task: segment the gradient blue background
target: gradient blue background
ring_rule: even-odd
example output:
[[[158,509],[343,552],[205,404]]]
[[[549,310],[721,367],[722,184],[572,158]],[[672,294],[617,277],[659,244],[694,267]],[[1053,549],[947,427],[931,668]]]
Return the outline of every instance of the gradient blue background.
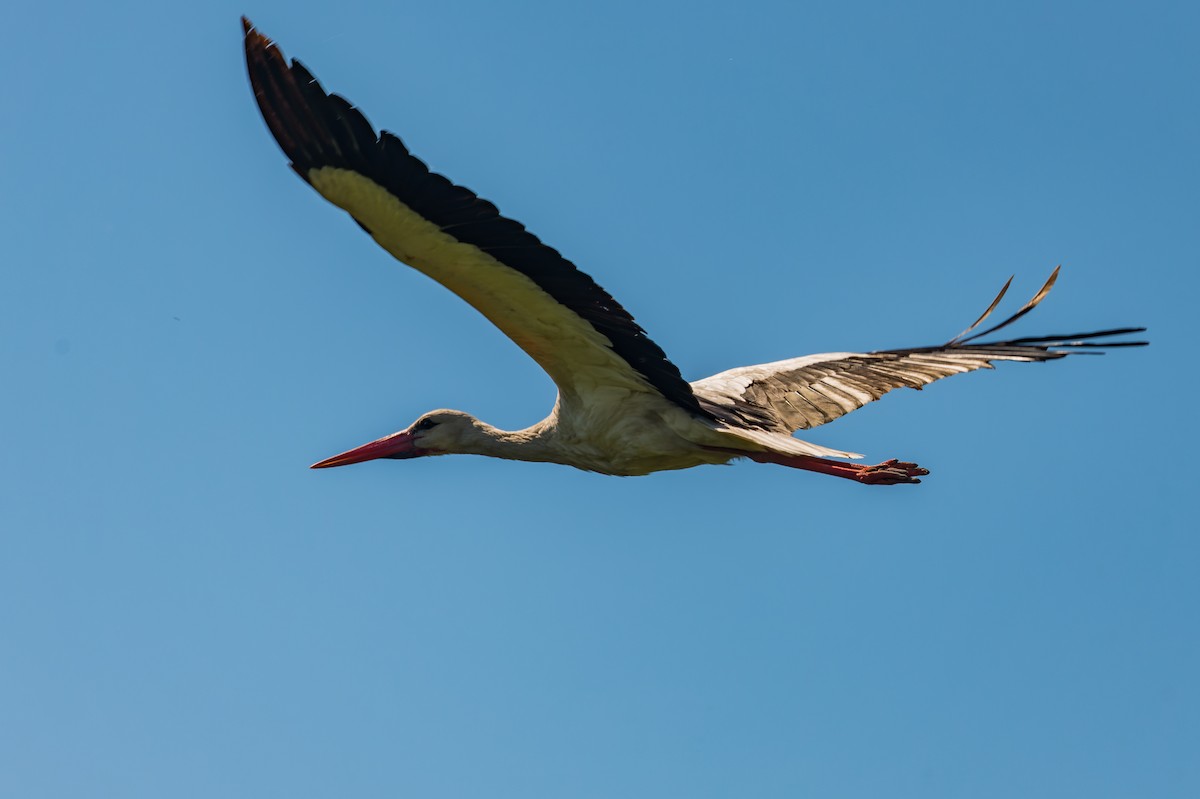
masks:
[[[0,795],[8,797],[1061,797],[1200,796],[1200,655],[1194,404],[1200,157],[1198,14],[1193,3],[698,3],[116,2],[8,4],[0,14],[3,288],[0,292]],[[935,344],[966,327],[1013,271],[1018,303],[1062,262],[1059,288],[1017,331],[1029,335],[1145,323],[1154,346],[1041,366],[1010,365],[892,396],[812,434],[817,442],[930,466],[923,486],[873,489],[797,471],[746,464],[630,479],[462,456],[311,472],[308,463],[402,427],[431,407],[460,407],[501,426],[525,426],[550,410],[554,388],[532,362],[457,298],[391,259],[291,173],[253,106],[241,59],[241,12],[439,170],[493,200],[591,273],[632,310],[688,377],[811,352]]]

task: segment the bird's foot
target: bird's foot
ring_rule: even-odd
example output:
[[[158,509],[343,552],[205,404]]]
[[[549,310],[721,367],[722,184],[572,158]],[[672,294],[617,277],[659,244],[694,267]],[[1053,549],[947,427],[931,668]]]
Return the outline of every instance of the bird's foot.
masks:
[[[930,474],[928,470],[910,462],[901,462],[896,459],[891,459],[877,465],[867,466],[836,460],[803,455],[788,455],[772,452],[750,452],[735,450],[724,450],[731,454],[743,456],[762,463],[770,463],[817,472],[851,480],[870,485],[889,485],[905,483],[920,483],[919,477]]]
[[[855,479],[864,484],[877,485],[888,485],[904,483],[916,484],[922,482],[918,478],[929,474],[929,470],[909,462],[901,462],[896,459],[890,459],[876,465],[863,467],[855,474]]]

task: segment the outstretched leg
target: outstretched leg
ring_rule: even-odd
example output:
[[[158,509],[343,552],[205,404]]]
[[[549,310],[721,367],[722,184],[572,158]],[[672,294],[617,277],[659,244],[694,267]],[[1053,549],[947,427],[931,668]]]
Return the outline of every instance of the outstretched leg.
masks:
[[[787,455],[765,452],[745,452],[741,454],[759,463],[771,463],[793,468],[797,468],[854,480],[868,485],[889,485],[903,483],[920,483],[919,476],[929,475],[929,470],[912,463],[892,459],[876,465],[869,466],[810,456],[796,455]]]

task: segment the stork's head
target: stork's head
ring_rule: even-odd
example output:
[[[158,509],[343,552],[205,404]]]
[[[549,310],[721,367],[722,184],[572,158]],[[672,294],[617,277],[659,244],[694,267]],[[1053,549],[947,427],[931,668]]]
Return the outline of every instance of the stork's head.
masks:
[[[328,468],[384,458],[391,459],[405,459],[431,455],[438,455],[464,451],[461,443],[475,433],[478,421],[468,414],[453,410],[436,410],[424,414],[406,429],[392,434],[313,464],[311,468]]]

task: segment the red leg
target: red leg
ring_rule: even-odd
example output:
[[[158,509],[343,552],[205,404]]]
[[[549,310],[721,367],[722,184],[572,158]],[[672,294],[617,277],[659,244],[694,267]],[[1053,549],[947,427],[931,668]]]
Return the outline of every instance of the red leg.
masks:
[[[889,485],[903,483],[920,483],[920,476],[928,475],[929,471],[913,463],[903,462],[893,459],[871,466],[867,466],[811,456],[745,452],[741,454],[759,463],[771,463],[789,467],[802,469],[858,481],[865,484],[876,485]]]

